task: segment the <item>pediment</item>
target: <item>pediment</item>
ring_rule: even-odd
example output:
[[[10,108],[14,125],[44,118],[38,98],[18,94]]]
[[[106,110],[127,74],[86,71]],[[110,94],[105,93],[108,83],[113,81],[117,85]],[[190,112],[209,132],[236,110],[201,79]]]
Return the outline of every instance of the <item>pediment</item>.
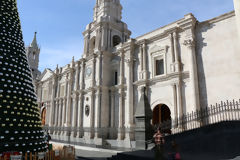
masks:
[[[39,79],[41,80],[39,81],[44,81],[51,77],[53,75],[53,71],[52,70],[47,68],[47,69],[44,70],[42,74],[41,74]]]
[[[158,52],[165,52],[166,54],[168,47],[167,45],[165,46],[154,45],[154,46],[150,48],[150,53],[152,54]]]

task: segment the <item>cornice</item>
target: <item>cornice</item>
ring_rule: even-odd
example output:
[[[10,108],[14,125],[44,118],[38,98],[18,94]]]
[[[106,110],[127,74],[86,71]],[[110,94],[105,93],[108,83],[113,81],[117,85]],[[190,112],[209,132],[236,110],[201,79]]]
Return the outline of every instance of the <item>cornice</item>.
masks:
[[[163,32],[159,34],[157,34],[147,39],[141,39],[137,41],[136,42],[137,45],[148,44],[163,38],[168,38],[169,34],[177,32],[181,32],[184,31],[180,28],[176,26],[175,26],[172,28],[168,29]]]
[[[147,39],[142,39],[140,40],[135,42],[136,45],[141,45],[149,43],[149,40]]]
[[[143,80],[137,81],[133,83],[136,86],[140,86],[145,84],[152,85],[155,83],[160,82],[165,82],[170,81],[176,79],[178,79],[179,80],[181,76],[182,79],[186,79],[189,78],[189,72],[176,72],[178,73],[174,73],[168,74],[165,76],[158,77],[147,80]]]
[[[154,30],[142,35],[135,38],[136,40],[140,40],[146,36],[151,34],[157,31],[162,30],[165,28],[167,28],[167,27],[172,25],[172,28],[174,28],[178,27],[177,24],[179,22],[185,19],[186,18],[181,18],[183,19],[180,19],[171,23],[164,26],[158,28]]]
[[[143,38],[146,37],[158,31],[162,31],[162,33],[156,34],[147,39],[148,41],[146,42],[151,43],[149,42],[154,41],[165,37],[169,35],[169,34],[178,31],[176,32],[181,32],[189,28],[190,27],[194,27],[196,23],[197,20],[196,19],[190,12],[189,14],[185,15],[184,18],[178,20],[174,22],[159,28],[143,35],[135,38],[137,40],[136,44],[140,44],[142,43],[141,41],[147,38]]]
[[[198,23],[198,25],[200,25],[209,24],[210,22],[210,24],[219,22],[232,17],[235,16],[235,12],[233,11],[226,13],[221,15],[208,20],[201,22]]]
[[[89,27],[81,34],[86,35],[88,33],[90,34],[91,33],[95,31],[97,31],[95,30],[99,27],[107,27],[107,26],[123,32],[128,34],[131,35],[131,31],[128,28],[122,27],[126,25],[124,22],[119,22],[119,23],[108,21],[102,21],[98,22],[94,22],[89,24],[88,26],[91,26]]]
[[[197,21],[195,17],[194,17],[192,13],[188,13],[190,14],[185,15],[183,20],[182,20],[178,22],[177,23],[177,24],[179,27],[180,28],[183,30],[188,30],[186,29],[194,28]]]

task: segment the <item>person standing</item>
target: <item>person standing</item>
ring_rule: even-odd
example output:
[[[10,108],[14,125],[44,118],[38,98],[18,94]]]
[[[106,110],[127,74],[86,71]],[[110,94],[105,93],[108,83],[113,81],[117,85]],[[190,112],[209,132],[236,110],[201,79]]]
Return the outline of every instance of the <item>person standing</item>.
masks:
[[[164,137],[159,128],[158,129],[156,133],[155,133],[153,137],[155,142],[155,160],[165,160],[164,154],[164,150],[163,146],[165,142]]]

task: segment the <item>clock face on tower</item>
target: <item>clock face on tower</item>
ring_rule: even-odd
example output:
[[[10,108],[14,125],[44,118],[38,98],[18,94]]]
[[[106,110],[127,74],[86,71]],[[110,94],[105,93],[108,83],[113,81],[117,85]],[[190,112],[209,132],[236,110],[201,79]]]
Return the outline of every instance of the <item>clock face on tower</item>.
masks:
[[[86,70],[86,72],[85,73],[87,77],[91,76],[92,72],[92,68],[91,67],[87,67]]]

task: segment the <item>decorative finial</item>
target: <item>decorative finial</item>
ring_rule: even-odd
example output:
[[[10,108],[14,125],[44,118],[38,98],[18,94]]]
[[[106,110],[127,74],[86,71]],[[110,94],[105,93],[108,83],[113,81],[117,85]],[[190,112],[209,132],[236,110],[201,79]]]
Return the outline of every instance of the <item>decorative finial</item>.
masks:
[[[60,73],[59,72],[58,64],[57,63],[56,70],[56,74]]]

